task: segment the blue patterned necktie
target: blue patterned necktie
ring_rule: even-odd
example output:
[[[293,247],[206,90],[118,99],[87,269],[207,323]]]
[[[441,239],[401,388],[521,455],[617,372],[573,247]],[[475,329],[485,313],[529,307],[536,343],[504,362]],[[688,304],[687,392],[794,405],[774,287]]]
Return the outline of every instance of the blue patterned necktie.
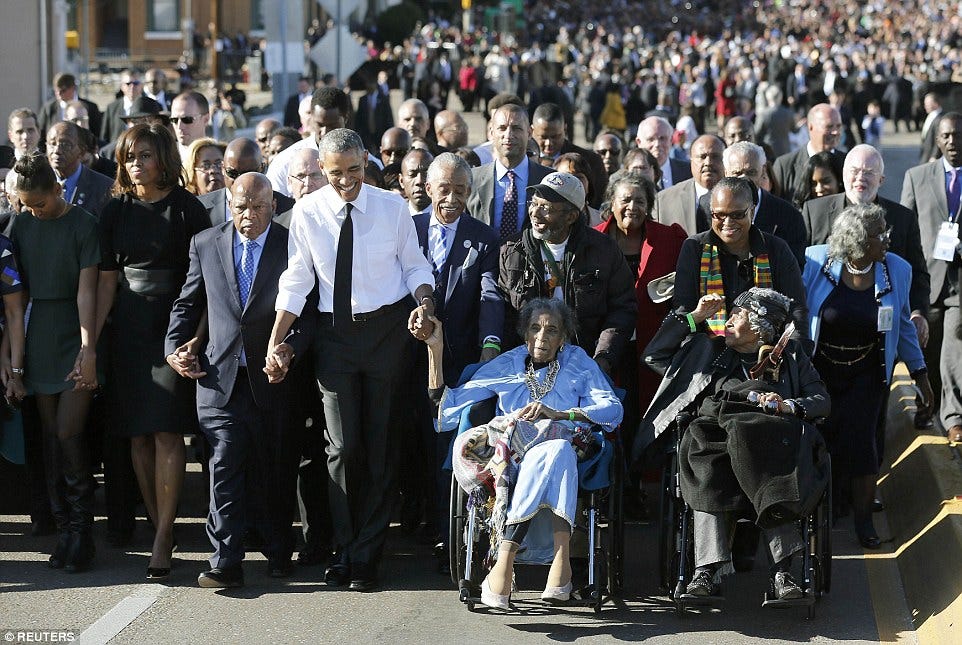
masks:
[[[948,215],[950,219],[955,218],[959,211],[960,205],[962,201],[962,178],[959,173],[962,173],[962,169],[954,168],[949,171],[950,175],[950,181],[947,194],[948,210]]]
[[[433,250],[432,257],[432,261],[434,265],[434,269],[435,277],[439,275],[446,260],[447,252],[447,241],[448,230],[446,226],[441,225],[438,228],[440,239]]]
[[[255,269],[255,257],[254,252],[258,245],[256,240],[244,240],[243,247],[243,251],[240,266],[238,273],[238,286],[242,309],[246,307],[254,277]]]
[[[506,173],[509,182],[505,194],[500,225],[500,238],[502,242],[516,233],[518,229],[518,205],[517,201],[518,195],[514,171],[510,170]]]

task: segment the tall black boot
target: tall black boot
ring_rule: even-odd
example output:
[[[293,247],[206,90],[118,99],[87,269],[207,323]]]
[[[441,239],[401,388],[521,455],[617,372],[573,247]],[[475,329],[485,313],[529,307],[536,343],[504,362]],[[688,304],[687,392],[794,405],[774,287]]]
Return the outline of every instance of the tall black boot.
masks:
[[[63,459],[63,475],[66,486],[66,496],[70,513],[70,543],[67,553],[65,568],[68,572],[80,572],[87,569],[94,556],[95,549],[92,537],[94,496],[93,491],[93,483],[88,470],[87,456],[83,434],[81,433],[60,441]]]
[[[48,562],[49,567],[58,569],[65,567],[70,538],[70,519],[69,512],[65,497],[65,485],[62,470],[62,457],[60,444],[55,434],[49,433],[43,433],[43,469],[45,480],[47,496],[58,535],[58,542]]]

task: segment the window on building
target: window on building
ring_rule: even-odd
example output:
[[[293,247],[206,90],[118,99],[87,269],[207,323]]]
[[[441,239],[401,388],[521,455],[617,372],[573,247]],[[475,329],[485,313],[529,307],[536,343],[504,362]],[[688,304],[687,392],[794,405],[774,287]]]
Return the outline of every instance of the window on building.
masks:
[[[179,0],[147,0],[148,31],[180,31],[180,13]]]

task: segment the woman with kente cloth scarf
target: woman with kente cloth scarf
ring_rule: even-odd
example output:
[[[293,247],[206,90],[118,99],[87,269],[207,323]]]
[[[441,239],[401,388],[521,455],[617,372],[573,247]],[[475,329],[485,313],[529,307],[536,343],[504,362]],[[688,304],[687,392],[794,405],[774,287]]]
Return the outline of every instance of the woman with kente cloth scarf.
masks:
[[[791,575],[791,556],[805,546],[794,521],[813,511],[827,483],[829,467],[823,440],[815,428],[802,422],[827,415],[830,407],[825,386],[787,325],[792,302],[776,291],[754,287],[736,297],[722,337],[707,332],[703,323],[715,316],[724,304],[720,296],[705,294],[692,311],[671,313],[645,351],[645,363],[665,377],[643,421],[633,454],[636,458],[686,410],[694,415],[684,432],[678,454],[682,497],[694,510],[694,549],[696,570],[686,592],[696,596],[717,595],[721,576],[733,570],[731,549],[736,519],[741,516],[757,517],[757,524],[763,529],[773,564],[770,572],[772,597],[782,600],[798,598],[803,594]]]
[[[736,297],[751,287],[772,288],[792,300],[791,317],[801,338],[807,338],[807,311],[804,287],[798,262],[785,241],[753,227],[758,190],[752,181],[730,176],[719,181],[712,191],[710,205],[711,229],[689,237],[682,246],[676,269],[673,304],[677,311],[692,312],[701,297],[710,294],[724,296],[724,306],[706,321],[709,332],[715,335],[724,335],[726,322]]]
[[[553,543],[545,559],[552,562],[542,599],[551,602],[568,601],[572,591],[569,543],[575,520],[578,484],[578,461],[597,454],[601,437],[593,428],[613,429],[622,421],[622,406],[599,367],[581,348],[570,343],[577,326],[572,309],[555,299],[534,299],[519,314],[519,331],[525,343],[482,365],[467,383],[453,390],[446,390],[440,404],[440,431],[456,430],[464,410],[475,403],[496,396],[498,416],[488,423],[461,433],[455,441],[452,460],[457,481],[469,494],[483,488],[496,494],[491,520],[493,567],[483,582],[481,600],[486,606],[508,610],[513,573],[513,562],[523,542],[529,553],[538,549],[536,534],[549,525]],[[440,374],[439,341],[428,339],[432,370]],[[444,381],[432,378],[435,385]]]

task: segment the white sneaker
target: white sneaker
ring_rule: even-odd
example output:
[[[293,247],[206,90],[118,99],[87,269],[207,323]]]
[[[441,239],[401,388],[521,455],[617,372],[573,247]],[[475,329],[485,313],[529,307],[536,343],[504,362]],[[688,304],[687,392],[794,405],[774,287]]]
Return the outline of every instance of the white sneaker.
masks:
[[[566,602],[570,599],[572,588],[572,583],[570,582],[561,587],[546,587],[541,596],[542,600],[552,603],[561,603]]]
[[[510,611],[510,595],[499,595],[494,593],[489,586],[487,578],[485,578],[481,586],[481,603],[486,606],[491,608],[500,609],[506,611]]]

